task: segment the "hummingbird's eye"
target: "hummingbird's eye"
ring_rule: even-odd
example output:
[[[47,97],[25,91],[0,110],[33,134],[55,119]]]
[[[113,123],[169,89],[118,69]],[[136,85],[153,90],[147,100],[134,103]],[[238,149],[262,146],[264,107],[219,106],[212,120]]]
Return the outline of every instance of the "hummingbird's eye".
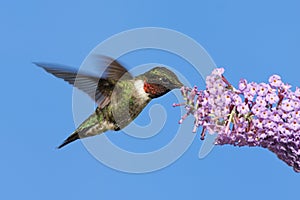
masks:
[[[166,77],[163,77],[159,79],[164,82],[168,82],[168,79]]]

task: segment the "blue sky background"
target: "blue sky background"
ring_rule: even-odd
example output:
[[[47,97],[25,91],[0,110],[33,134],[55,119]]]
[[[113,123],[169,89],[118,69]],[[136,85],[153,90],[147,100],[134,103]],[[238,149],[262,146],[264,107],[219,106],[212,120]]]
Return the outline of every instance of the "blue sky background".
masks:
[[[201,143],[198,135],[189,150],[177,161],[165,169],[147,174],[129,174],[116,171],[103,165],[91,156],[79,141],[61,150],[54,149],[75,129],[72,114],[72,87],[60,80],[56,79],[33,65],[31,61],[45,61],[66,64],[78,68],[83,60],[96,45],[112,35],[128,29],[149,26],[156,26],[174,29],[192,37],[208,51],[218,66],[225,67],[227,78],[235,85],[241,77],[254,81],[266,81],[271,74],[275,73],[281,75],[283,80],[295,86],[299,86],[300,18],[299,1],[286,1],[282,3],[255,0],[247,3],[240,1],[184,1],[184,3],[153,1],[146,2],[140,1],[39,1],[30,0],[26,1],[0,1],[0,42],[1,74],[0,85],[2,93],[1,103],[0,178],[0,199],[145,199],[290,199],[298,197],[299,183],[300,176],[268,150],[257,148],[216,147],[206,158],[199,160],[198,153]],[[122,60],[128,67],[149,62],[166,63],[174,68],[186,64],[171,60],[163,53],[145,51],[126,57]],[[148,144],[149,149],[159,147],[159,141],[143,140],[141,145],[140,141],[120,134],[119,143],[130,150],[138,150]],[[172,116],[167,120],[174,124],[160,136],[162,143],[172,138],[172,129],[177,130],[179,115],[172,107]],[[166,108],[175,100],[169,95],[160,100]],[[147,122],[147,108],[137,120],[141,123]],[[202,80],[195,84],[204,86]],[[109,133],[116,140],[117,136]]]

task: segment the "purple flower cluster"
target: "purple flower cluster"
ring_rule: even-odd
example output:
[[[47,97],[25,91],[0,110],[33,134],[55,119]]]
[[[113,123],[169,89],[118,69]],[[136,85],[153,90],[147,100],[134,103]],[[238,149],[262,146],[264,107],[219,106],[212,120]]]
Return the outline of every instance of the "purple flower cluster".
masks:
[[[181,123],[189,115],[193,115],[195,119],[193,132],[197,131],[198,127],[202,127],[201,139],[204,139],[206,133],[218,133],[215,144],[220,145],[230,144],[236,146],[258,146],[269,149],[273,152],[282,160],[292,167],[296,172],[300,172],[300,87],[293,91],[291,90],[291,86],[282,82],[280,76],[276,75],[272,75],[269,79],[269,83],[258,83],[252,82],[248,83],[246,79],[241,79],[237,90],[227,80],[223,75],[224,68],[217,68],[206,79],[206,89],[202,91],[198,90],[196,86],[194,88],[182,87],[181,90],[182,95],[186,101],[184,104],[174,104],[173,106],[185,105],[187,112],[178,123]]]

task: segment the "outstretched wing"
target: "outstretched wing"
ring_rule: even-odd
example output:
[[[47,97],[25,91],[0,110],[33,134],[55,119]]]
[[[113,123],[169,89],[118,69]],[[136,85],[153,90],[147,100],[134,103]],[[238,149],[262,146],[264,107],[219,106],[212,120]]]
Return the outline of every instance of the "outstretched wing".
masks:
[[[63,79],[77,88],[81,90],[90,96],[98,105],[98,107],[102,109],[105,106],[110,102],[110,97],[116,83],[121,77],[130,78],[132,77],[122,65],[117,61],[105,56],[99,56],[98,65],[100,67],[99,70],[103,69],[108,66],[104,72],[102,77],[97,77],[93,75],[86,73],[79,73],[75,70],[74,70],[69,67],[62,65],[46,63],[35,62],[36,65],[43,68],[43,69],[57,77]]]
[[[124,79],[130,79],[134,78],[132,76],[123,65],[116,60],[113,59],[107,56],[101,55],[94,55],[94,58],[96,62],[97,66],[101,67],[100,68],[104,66],[107,67],[104,73],[104,77],[105,77],[112,80],[119,80],[121,77],[124,81]]]

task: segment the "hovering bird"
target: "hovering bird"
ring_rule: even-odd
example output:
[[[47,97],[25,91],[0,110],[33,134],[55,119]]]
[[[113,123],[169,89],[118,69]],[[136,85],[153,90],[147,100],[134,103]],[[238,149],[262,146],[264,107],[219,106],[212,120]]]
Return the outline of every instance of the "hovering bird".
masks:
[[[98,56],[99,60],[98,64],[100,68],[99,73],[102,71],[103,76],[99,77],[89,74],[90,73],[79,72],[68,67],[54,64],[36,62],[33,63],[59,78],[61,78],[87,94],[96,102],[97,106],[95,112],[88,117],[61,145],[56,148],[60,148],[78,139],[94,136],[110,130],[117,131],[122,129],[132,122],[141,112],[152,99],[159,97],[174,89],[182,87],[183,85],[172,71],[164,67],[156,67],[142,74],[135,77],[129,73],[125,67],[121,65],[118,61],[106,56]]]

